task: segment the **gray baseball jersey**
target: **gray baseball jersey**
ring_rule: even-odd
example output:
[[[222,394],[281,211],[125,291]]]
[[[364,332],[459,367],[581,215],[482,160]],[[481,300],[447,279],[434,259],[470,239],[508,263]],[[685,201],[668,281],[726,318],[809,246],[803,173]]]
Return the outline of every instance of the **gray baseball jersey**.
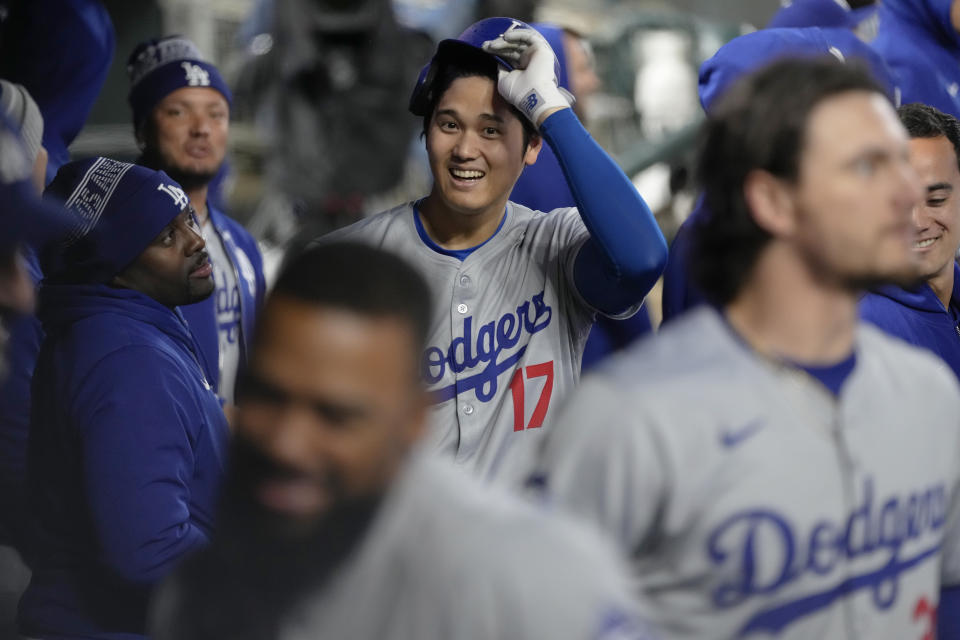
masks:
[[[638,640],[658,637],[642,620],[625,568],[608,543],[581,526],[538,509],[499,489],[484,486],[447,461],[417,456],[387,496],[364,538],[326,583],[299,598],[280,620],[277,640],[347,639],[354,640],[483,640],[507,638],[518,640]],[[182,613],[176,577],[158,600],[156,640],[196,637]]]
[[[590,238],[576,208],[562,209],[548,213],[536,212],[510,202],[500,231],[463,261],[430,248],[416,224],[412,202],[359,222],[324,237],[321,241],[346,240],[368,243],[395,252],[420,270],[430,285],[435,313],[422,363],[423,375],[435,397],[430,440],[447,456],[477,472],[483,478],[507,485],[519,482],[531,469],[543,433],[549,428],[561,400],[570,393],[578,381],[584,344],[595,314],[573,285],[573,266],[578,250]]]
[[[615,359],[583,382],[548,439],[537,477],[545,496],[598,523],[632,558],[643,596],[667,637],[686,639],[749,638],[850,638],[904,640],[930,638],[941,584],[960,584],[960,390],[948,369],[935,358],[865,325],[858,327],[855,367],[837,397],[805,373],[757,355],[744,344],[715,310],[702,308]]]

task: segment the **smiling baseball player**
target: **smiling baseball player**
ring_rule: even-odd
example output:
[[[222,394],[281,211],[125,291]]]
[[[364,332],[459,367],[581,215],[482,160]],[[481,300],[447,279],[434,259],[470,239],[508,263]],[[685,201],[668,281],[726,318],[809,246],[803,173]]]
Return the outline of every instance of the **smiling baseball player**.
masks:
[[[432,61],[423,69],[411,99],[410,110],[424,119],[424,137],[435,184],[428,196],[347,227],[324,238],[360,241],[395,251],[416,266],[429,280],[437,308],[421,370],[434,395],[432,440],[444,453],[488,479],[512,485],[528,475],[542,433],[548,429],[557,407],[578,381],[582,349],[596,312],[623,318],[634,313],[662,270],[666,256],[665,242],[651,213],[625,175],[583,128],[557,84],[555,55],[541,35],[520,21],[493,17],[470,26],[458,39],[442,41]],[[507,201],[523,168],[535,161],[545,138],[560,160],[579,207],[543,213]]]
[[[834,60],[780,62],[749,76],[724,97],[706,126],[699,167],[711,216],[695,231],[694,272],[714,306],[697,309],[584,380],[550,435],[534,482],[549,500],[595,521],[631,555],[641,592],[668,637],[683,639],[739,638],[932,640],[942,586],[960,585],[960,466],[960,388],[943,362],[857,321],[858,292],[871,283],[908,280],[916,274],[910,210],[921,194],[909,160],[907,136],[884,92],[863,72]]]

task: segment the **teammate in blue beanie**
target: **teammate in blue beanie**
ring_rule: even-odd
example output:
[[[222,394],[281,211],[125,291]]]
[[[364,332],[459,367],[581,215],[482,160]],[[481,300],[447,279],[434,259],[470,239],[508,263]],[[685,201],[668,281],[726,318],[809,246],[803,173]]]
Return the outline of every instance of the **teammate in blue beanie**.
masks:
[[[456,39],[441,41],[433,59],[422,71],[410,102],[411,112],[423,118],[425,142],[435,185],[428,196],[336,231],[328,237],[368,243],[398,252],[426,275],[438,304],[422,368],[434,396],[432,442],[446,454],[486,479],[507,484],[523,481],[543,433],[549,430],[556,409],[578,381],[583,344],[596,313],[625,318],[636,312],[667,259],[665,241],[649,208],[613,160],[590,138],[570,107],[569,98],[558,86],[556,56],[545,39],[528,25],[509,18],[491,18],[474,24]],[[512,189],[524,167],[535,162],[544,140],[551,145],[563,169],[578,206],[550,212],[534,211],[508,201]]]
[[[237,372],[242,367],[258,309],[265,292],[262,258],[255,240],[242,226],[212,204],[208,187],[223,165],[226,152],[232,94],[215,65],[205,59],[192,42],[179,35],[141,42],[131,54],[127,66],[131,85],[129,97],[137,139],[143,152],[137,164],[164,171],[182,186],[197,213],[214,269],[215,293],[205,300],[181,309],[201,349],[208,377],[225,405],[232,405]]]
[[[140,638],[144,633],[146,605],[152,586],[169,572],[178,559],[208,541],[219,483],[225,468],[228,427],[218,400],[200,364],[201,353],[176,306],[201,300],[213,292],[212,270],[193,210],[183,190],[164,173],[104,158],[64,164],[47,191],[80,216],[82,225],[66,239],[59,257],[52,261],[40,293],[39,316],[46,334],[35,373],[27,474],[34,527],[27,558],[34,576],[20,603],[20,633],[33,638]]]
[[[960,118],[960,67],[957,62],[960,55],[960,0],[885,0],[880,4],[878,34],[872,45],[896,75],[902,91],[902,103],[918,102],[930,105],[945,113]]]
[[[713,57],[703,63],[700,70],[699,93],[703,109],[709,115],[714,104],[739,78],[771,61],[784,58],[803,58],[829,55],[846,62],[855,62],[867,65],[875,78],[895,103],[899,92],[893,76],[881,58],[868,46],[847,29],[809,27],[793,29],[780,28],[763,30],[735,38],[719,49]],[[678,231],[672,243],[664,276],[662,305],[663,321],[667,323],[687,310],[703,302],[704,298],[690,278],[688,263],[692,228],[707,216],[702,198],[697,201],[693,211]]]

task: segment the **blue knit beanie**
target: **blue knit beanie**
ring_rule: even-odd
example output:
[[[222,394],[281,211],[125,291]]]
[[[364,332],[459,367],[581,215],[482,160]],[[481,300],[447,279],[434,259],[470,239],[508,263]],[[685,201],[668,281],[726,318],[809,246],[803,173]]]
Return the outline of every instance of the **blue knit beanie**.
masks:
[[[186,87],[208,87],[216,90],[223,95],[229,105],[232,101],[232,95],[226,83],[215,66],[206,60],[193,42],[179,35],[145,41],[138,45],[131,54],[126,65],[131,87],[128,100],[133,112],[134,127],[137,131],[145,119],[160,101],[175,90]]]
[[[45,193],[45,197],[63,202],[68,210],[75,212],[80,219],[79,228],[65,239],[63,252],[52,278],[58,281],[77,283],[105,283],[121,272],[139,256],[168,224],[180,214],[190,202],[180,186],[163,172],[102,157],[68,163],[61,167]]]

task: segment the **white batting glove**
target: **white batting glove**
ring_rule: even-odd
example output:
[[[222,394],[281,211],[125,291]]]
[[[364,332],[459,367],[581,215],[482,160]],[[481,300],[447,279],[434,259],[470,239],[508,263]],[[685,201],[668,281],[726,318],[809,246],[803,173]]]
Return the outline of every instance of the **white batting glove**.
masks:
[[[556,56],[545,38],[534,29],[520,28],[509,30],[497,38],[483,43],[483,50],[510,62],[515,68],[511,72],[500,67],[498,89],[502,97],[521,111],[537,128],[547,111],[557,108],[569,108],[575,100],[570,93],[559,87],[556,72]]]

